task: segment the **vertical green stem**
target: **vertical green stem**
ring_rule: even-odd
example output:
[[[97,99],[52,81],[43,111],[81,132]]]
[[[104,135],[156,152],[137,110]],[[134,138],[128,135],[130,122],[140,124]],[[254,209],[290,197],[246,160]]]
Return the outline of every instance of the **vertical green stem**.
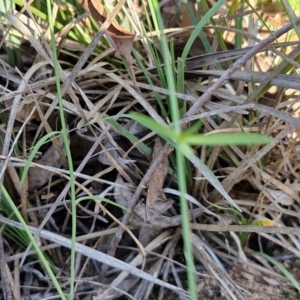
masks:
[[[72,228],[71,241],[72,245],[71,250],[70,275],[70,294],[69,299],[74,299],[74,292],[75,270],[75,250],[76,228],[76,211],[75,184],[75,179],[73,167],[73,163],[70,148],[69,146],[68,133],[64,114],[64,110],[62,100],[58,62],[56,46],[56,42],[54,34],[54,26],[52,18],[52,12],[50,0],[47,0],[47,6],[48,18],[51,35],[52,51],[56,82],[57,96],[59,106],[59,110],[62,130],[62,135],[66,152],[67,159],[70,175],[71,202],[72,220]]]
[[[187,202],[184,196],[186,193],[185,162],[183,156],[179,150],[177,144],[176,155],[177,172],[180,195],[180,203],[182,223],[183,237],[185,255],[187,267],[188,285],[191,299],[196,300],[197,298],[195,274],[195,269],[192,248],[190,238],[191,234],[190,223],[189,225],[188,207]],[[174,131],[179,135],[181,131],[180,122],[180,114],[178,105],[178,101],[175,94],[176,91],[175,86],[175,82],[172,70],[172,63],[169,58],[171,58],[167,40],[163,30],[164,26],[159,6],[157,0],[151,1],[155,12],[158,28],[156,29],[161,31],[160,40],[166,72],[167,82],[168,88],[170,92],[169,94],[172,123],[174,127]]]

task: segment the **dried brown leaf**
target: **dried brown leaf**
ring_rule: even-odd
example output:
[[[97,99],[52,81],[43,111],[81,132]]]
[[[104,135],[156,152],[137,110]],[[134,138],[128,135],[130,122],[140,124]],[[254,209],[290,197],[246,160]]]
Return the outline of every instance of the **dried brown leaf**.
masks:
[[[150,179],[148,186],[148,189],[146,202],[147,210],[149,210],[155,203],[157,199],[157,196],[160,192],[163,186],[168,170],[169,164],[168,157],[166,157],[154,172]],[[163,147],[160,138],[157,138],[155,144],[153,152],[153,158],[154,160],[157,156],[159,152]]]
[[[139,232],[139,240],[141,244],[145,246],[149,244],[153,239],[161,233],[162,228],[152,227],[154,228],[149,229],[149,224],[146,223],[146,226],[141,225]],[[166,201],[156,201],[151,210],[155,212],[155,213],[159,213],[162,217],[161,219],[162,221],[164,216],[162,214],[164,213],[173,205],[174,201],[172,200],[168,200]],[[145,209],[141,209],[141,212],[145,214],[138,216],[140,217],[134,216],[133,221],[141,218],[145,220],[146,216],[146,212]],[[154,221],[151,214],[151,216],[149,220],[147,219],[146,221],[151,224]],[[145,208],[145,204],[141,204],[144,206]]]
[[[29,173],[28,186],[30,191],[32,191],[38,189],[42,186],[48,182],[53,174],[54,173],[45,169],[35,168],[30,168]],[[59,152],[54,145],[53,143],[47,151],[46,151],[42,157],[37,163],[45,166],[49,166],[57,168],[61,167],[63,163],[63,160]],[[60,148],[62,152],[65,152],[63,140],[61,137],[57,140],[59,141]]]
[[[131,61],[131,51],[132,45],[135,35],[116,24],[111,23],[108,27],[107,31],[110,36],[115,42],[117,46],[120,53],[129,61]],[[107,19],[108,17],[103,5],[101,4],[99,0],[76,0],[96,21],[102,25]],[[117,6],[121,5],[123,3],[119,3]]]
[[[161,212],[156,212],[154,209],[150,209],[147,213],[147,224],[145,221],[146,211],[145,206],[146,205],[141,202],[139,202],[136,206],[134,210],[135,214],[131,217],[130,222],[130,224],[134,225],[147,227],[150,228],[166,228],[178,226],[181,224],[181,217],[180,215],[171,217],[165,216],[160,213]],[[194,217],[201,215],[203,212],[202,208],[197,208],[191,211],[191,215],[196,216]]]

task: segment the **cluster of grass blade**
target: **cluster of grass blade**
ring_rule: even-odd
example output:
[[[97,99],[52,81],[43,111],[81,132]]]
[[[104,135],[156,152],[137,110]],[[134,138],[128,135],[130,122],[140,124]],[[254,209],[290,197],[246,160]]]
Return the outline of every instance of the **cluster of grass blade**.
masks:
[[[169,2],[160,7],[158,1],[141,1],[141,7],[136,7],[130,0],[119,13],[117,21],[138,36],[132,51],[136,81],[132,81],[125,62],[103,37],[93,19],[85,15],[76,1],[61,1],[60,8],[52,1],[36,1],[31,5],[15,0],[23,9],[18,13],[2,12],[1,17],[4,24],[4,43],[8,54],[12,35],[24,37],[35,51],[37,60],[26,70],[16,61],[2,59],[1,76],[4,80],[0,101],[4,104],[0,119],[5,126],[5,134],[1,134],[1,202],[3,234],[27,251],[13,257],[27,259],[31,253],[41,260],[41,265],[62,299],[73,299],[80,291],[82,283],[102,272],[109,279],[100,281],[106,287],[102,289],[91,284],[91,293],[98,293],[97,299],[123,294],[136,299],[163,298],[168,290],[194,300],[202,293],[196,288],[206,275],[215,279],[228,299],[246,299],[247,295],[229,275],[228,270],[233,263],[253,276],[261,276],[285,286],[291,283],[299,292],[300,287],[293,275],[278,261],[271,257],[276,254],[265,247],[266,241],[280,250],[280,254],[293,253],[295,258],[300,258],[300,245],[293,235],[281,236],[279,227],[296,226],[300,200],[298,193],[298,146],[297,91],[288,89],[290,82],[299,80],[293,73],[299,66],[299,46],[287,47],[293,43],[269,44],[277,38],[270,31],[268,24],[248,1],[232,1],[230,6],[221,0],[211,7],[208,1],[197,1],[197,7],[185,0],[180,9]],[[178,201],[166,214],[172,222],[167,225],[164,213],[160,214],[160,232],[151,217],[151,207],[142,221],[134,223],[130,214],[139,200],[145,197],[145,190],[158,163],[168,155],[170,163],[162,198]],[[241,47],[256,45],[266,30],[270,39],[259,50],[271,51],[281,59],[267,69],[257,71],[257,57],[240,63],[236,77],[228,72],[238,64],[225,68],[248,51],[238,52]],[[169,11],[178,13],[184,8],[191,24],[181,53],[177,54],[178,40],[186,28],[166,28],[165,19]],[[33,156],[49,141],[66,157],[58,167],[50,161],[46,165],[32,162]],[[48,172],[61,177],[53,181],[49,178],[46,187],[39,187],[34,196],[27,195],[27,173],[30,166],[38,170],[43,177]],[[291,2],[282,1],[281,8],[293,23],[296,40],[299,35]],[[152,158],[154,136],[159,136],[164,144],[159,156]],[[206,55],[187,58],[198,40]],[[124,230],[129,234],[132,248],[119,243]],[[140,279],[138,286],[129,285],[128,272]],[[135,120],[146,133],[141,135],[129,126]],[[68,272],[67,286],[62,287],[59,277]],[[273,82],[280,88],[274,95],[268,95]],[[270,226],[279,226],[276,235],[267,234]],[[120,195],[131,200],[128,204],[116,202]],[[141,232],[154,237],[143,244]],[[38,236],[52,244],[38,244],[35,240]],[[43,194],[50,199],[50,204],[40,203]],[[59,246],[70,249],[70,255],[61,253]],[[46,225],[58,230],[59,234],[44,229]],[[108,271],[97,263],[109,265],[114,270]],[[236,50],[226,51],[229,41]],[[258,244],[259,253],[253,251],[253,244]],[[272,263],[283,275],[273,272]],[[28,109],[18,110],[22,101]],[[258,230],[257,242],[250,241]],[[260,19],[261,27],[257,28],[256,18]],[[58,141],[58,135],[62,138],[63,148]],[[38,229],[28,226],[33,221]],[[9,64],[20,68],[15,72]],[[119,245],[117,254],[112,245]],[[154,283],[160,286],[159,290],[153,288]],[[61,222],[61,210],[65,217]],[[61,236],[68,233],[70,239]],[[216,54],[216,49],[225,51]],[[236,230],[235,225],[244,225]],[[178,270],[183,267],[183,276]]]

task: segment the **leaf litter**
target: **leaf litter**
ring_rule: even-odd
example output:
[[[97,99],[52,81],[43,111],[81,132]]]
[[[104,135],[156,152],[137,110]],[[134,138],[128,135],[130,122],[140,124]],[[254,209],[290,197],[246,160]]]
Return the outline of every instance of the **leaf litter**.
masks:
[[[65,42],[61,42],[61,50],[68,50],[60,60],[60,72],[64,87],[63,105],[70,124],[70,142],[81,139],[72,151],[75,156],[77,196],[89,195],[91,200],[81,201],[78,212],[78,237],[83,236],[74,247],[83,259],[78,261],[76,293],[78,297],[87,292],[91,295],[81,299],[117,299],[123,295],[137,299],[149,299],[158,295],[157,299],[188,299],[185,282],[186,277],[180,227],[181,219],[178,203],[177,182],[168,157],[173,150],[167,145],[162,145],[159,138],[136,123],[122,116],[132,109],[145,112],[164,125],[166,121],[159,113],[155,98],[157,92],[164,102],[169,92],[161,86],[148,84],[131,54],[132,45],[135,38],[134,49],[138,49],[140,57],[146,57],[150,76],[156,75],[144,40],[114,22],[115,15],[123,16],[122,5],[127,9],[130,1],[120,1],[112,14],[107,14],[99,1],[78,1],[101,26],[98,38],[105,33],[108,41],[119,53],[107,48],[100,55],[95,48],[81,47],[85,54],[72,64],[64,64],[71,56]],[[203,55],[189,58],[186,63],[186,93],[177,96],[193,107],[181,120],[181,124],[189,124],[192,120],[203,118],[203,133],[245,130],[262,132],[274,138],[270,144],[259,147],[203,147],[196,149],[198,157],[191,159],[193,183],[186,196],[189,205],[190,221],[193,229],[192,242],[197,269],[197,286],[200,299],[281,299],[284,292],[297,297],[288,279],[267,260],[253,254],[253,250],[264,252],[274,257],[296,276],[291,264],[299,261],[299,243],[295,235],[299,227],[298,129],[299,123],[296,106],[299,96],[296,90],[289,94],[282,89],[297,89],[298,74],[280,74],[290,61],[296,69],[299,49],[295,46],[289,54],[281,55],[283,61],[271,70],[237,69],[239,63],[263,50],[260,57],[268,56],[265,49],[276,54],[286,45],[269,45],[275,35],[271,35],[256,47],[205,54],[204,46],[196,43],[190,53]],[[10,164],[17,170],[24,165],[25,152],[16,154],[10,146],[11,141],[27,150],[34,146],[37,139],[46,132],[57,130],[57,103],[52,66],[51,51],[45,39],[38,40],[32,28],[42,34],[45,27],[35,24],[33,15],[28,11],[18,17],[11,12],[7,13],[8,21],[25,36],[41,59],[28,70],[13,71],[1,60],[0,75],[5,84],[1,89],[0,101],[5,109],[9,120],[6,126],[1,159],[1,173],[12,174],[6,165]],[[29,190],[37,193],[22,198],[22,203],[28,201],[28,223],[39,220],[39,234],[43,241],[41,248],[52,253],[53,264],[65,274],[69,272],[68,266],[60,261],[68,261],[68,253],[62,250],[70,247],[69,185],[62,156],[63,146],[60,140],[57,145],[43,146],[41,159],[29,170]],[[162,13],[168,16],[168,28],[175,27],[168,36],[184,45],[189,36],[181,34],[192,24],[186,11],[180,25],[177,17],[178,9],[170,0],[162,4]],[[23,272],[32,274],[41,289],[45,283],[35,270],[43,268],[30,251],[21,253],[27,260]],[[222,71],[210,68],[204,72],[203,67],[218,64],[225,68],[227,61],[238,60],[231,69]],[[270,219],[276,226],[262,226],[255,228],[249,223],[258,219]],[[207,75],[221,77],[217,83],[210,85],[210,80],[199,83],[198,78]],[[124,206],[127,210],[115,207],[107,202],[93,199],[100,195]],[[269,85],[279,87],[276,93],[260,96],[260,92]],[[244,40],[250,44],[258,38],[250,30],[244,33]],[[138,13],[132,8],[133,20],[144,20],[143,8],[139,7]],[[27,289],[23,293],[32,297],[48,297],[52,295],[47,292],[36,294]],[[5,255],[12,258],[20,250],[15,242]],[[204,30],[210,40],[217,44],[212,32],[219,28],[212,26]],[[114,122],[102,121],[103,116],[123,115]],[[131,70],[129,76],[118,55],[124,56]],[[245,244],[234,232],[241,233],[243,229],[248,232]],[[1,222],[16,227],[20,226],[1,216]],[[156,32],[148,32],[147,40],[155,41]],[[245,81],[240,92],[233,80]],[[32,215],[35,207],[43,209],[43,214]],[[280,36],[290,24],[274,33]],[[215,20],[221,23],[223,16],[219,15]],[[233,94],[228,85],[223,84],[229,81],[233,89]],[[106,231],[108,239],[100,238]],[[218,177],[221,183],[217,182],[212,172]],[[37,105],[40,109],[37,114],[34,110]],[[89,279],[95,276],[97,284]],[[89,281],[88,290],[83,287]],[[243,218],[249,221],[246,227]],[[36,228],[29,228],[36,234]],[[33,278],[28,284],[34,284]]]

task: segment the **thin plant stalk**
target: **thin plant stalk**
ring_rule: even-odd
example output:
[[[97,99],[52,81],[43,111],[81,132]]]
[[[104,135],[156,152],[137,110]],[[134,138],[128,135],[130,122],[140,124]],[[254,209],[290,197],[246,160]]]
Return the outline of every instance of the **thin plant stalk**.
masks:
[[[69,145],[68,134],[64,112],[62,100],[61,88],[60,84],[58,60],[57,55],[56,42],[54,34],[54,24],[52,19],[51,8],[51,4],[50,0],[47,0],[47,8],[49,24],[51,35],[52,51],[54,66],[55,76],[56,82],[57,96],[59,107],[59,112],[61,123],[62,131],[61,129],[65,149],[66,153],[70,177],[71,204],[71,211],[72,215],[71,220],[72,220],[71,247],[70,277],[70,299],[74,299],[74,292],[75,270],[75,242],[77,229],[76,214],[76,205],[75,180],[74,171],[71,153]]]
[[[182,223],[183,236],[185,257],[187,266],[188,286],[191,299],[195,300],[197,299],[196,286],[195,274],[195,270],[191,239],[190,241],[191,232],[188,215],[188,207],[187,202],[184,196],[187,191],[186,185],[185,170],[185,164],[184,157],[178,148],[176,146],[176,159],[178,182],[180,194],[180,203]],[[152,3],[157,18],[158,26],[161,31],[160,41],[162,49],[163,58],[165,63],[166,69],[166,74],[168,87],[170,92],[169,96],[170,102],[170,106],[172,121],[173,126],[176,133],[180,134],[181,130],[180,123],[180,116],[177,97],[175,95],[175,83],[171,63],[169,62],[170,56],[168,45],[165,34],[163,32],[163,23],[158,2],[155,0]]]

